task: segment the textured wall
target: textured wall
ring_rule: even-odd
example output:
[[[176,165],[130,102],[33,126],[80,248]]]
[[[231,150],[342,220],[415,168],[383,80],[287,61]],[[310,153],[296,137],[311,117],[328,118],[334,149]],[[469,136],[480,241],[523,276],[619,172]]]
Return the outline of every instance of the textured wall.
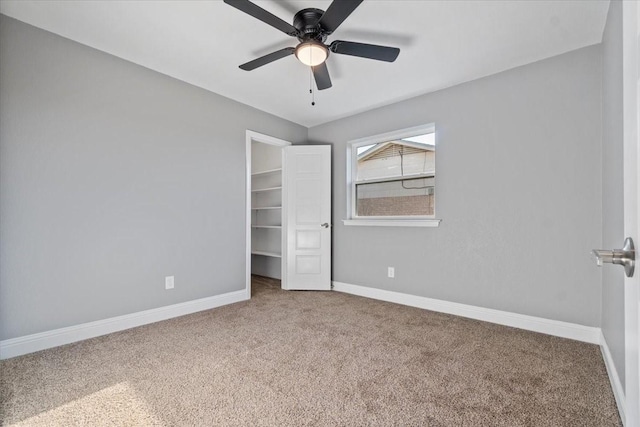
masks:
[[[2,16],[0,20],[0,209],[0,339],[6,339],[243,289],[245,285],[245,130],[250,129],[294,142],[304,142],[308,129],[120,59]],[[171,291],[164,291],[164,276],[175,275],[176,287]]]
[[[333,224],[333,278],[337,281],[593,326],[600,326],[601,274],[590,256],[590,250],[601,244],[601,46],[592,46],[437,92],[421,96],[309,129],[309,138],[313,143],[333,143]],[[349,227],[340,222],[346,215],[346,154],[348,141],[429,123],[436,124],[437,175],[436,216],[443,220],[439,228]],[[395,266],[395,279],[386,278],[387,266]]]
[[[305,141],[307,129],[6,17],[0,17],[0,31],[0,340],[237,290],[244,287],[244,133],[247,128],[295,142]],[[594,46],[307,130],[311,143],[333,143],[334,225],[333,280],[595,326],[599,326],[602,294],[600,273],[589,256],[589,249],[602,245],[602,170],[609,149],[601,147],[601,50]],[[345,176],[346,142],[354,139],[433,122],[437,125],[438,160],[437,217],[444,219],[440,227],[431,229],[344,227],[340,221],[346,215]],[[176,275],[176,289],[170,292],[163,289],[164,275]],[[396,280],[386,279],[386,266],[396,266]],[[614,317],[603,317],[603,327],[610,318],[612,330],[618,327]]]

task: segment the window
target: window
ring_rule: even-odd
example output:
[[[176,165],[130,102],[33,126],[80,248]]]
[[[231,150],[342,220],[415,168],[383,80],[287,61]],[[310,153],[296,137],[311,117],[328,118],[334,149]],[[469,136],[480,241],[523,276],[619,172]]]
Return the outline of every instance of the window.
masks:
[[[436,150],[434,125],[428,125],[387,134],[370,137],[350,142],[348,150],[348,191],[349,219],[344,222],[349,225],[411,225],[432,226],[437,225],[438,220],[434,220],[435,210],[435,160]]]

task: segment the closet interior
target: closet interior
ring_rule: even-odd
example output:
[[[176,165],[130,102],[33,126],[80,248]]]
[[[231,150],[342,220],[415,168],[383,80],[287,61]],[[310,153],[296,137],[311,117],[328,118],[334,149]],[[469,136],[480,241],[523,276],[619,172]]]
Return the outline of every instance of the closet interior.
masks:
[[[282,147],[274,145],[253,141],[251,149],[251,274],[278,279],[282,279],[282,235],[283,195],[282,191],[283,177],[283,156]]]

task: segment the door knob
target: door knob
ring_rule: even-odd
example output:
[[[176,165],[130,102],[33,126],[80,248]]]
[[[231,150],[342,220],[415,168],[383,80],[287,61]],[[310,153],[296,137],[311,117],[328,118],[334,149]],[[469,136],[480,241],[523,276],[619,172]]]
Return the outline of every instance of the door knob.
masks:
[[[592,254],[596,257],[596,262],[598,266],[602,266],[605,263],[610,263],[624,266],[626,277],[632,277],[634,273],[635,261],[635,250],[633,241],[630,237],[626,237],[623,249],[605,250],[598,249],[596,250],[592,250]]]
[[[321,227],[325,228],[329,228],[329,224],[328,223],[324,223],[320,225],[322,226]]]

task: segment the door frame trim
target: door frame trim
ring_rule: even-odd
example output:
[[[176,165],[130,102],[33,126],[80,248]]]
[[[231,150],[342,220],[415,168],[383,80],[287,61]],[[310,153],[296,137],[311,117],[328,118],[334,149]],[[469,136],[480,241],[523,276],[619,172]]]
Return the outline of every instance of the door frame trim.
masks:
[[[282,148],[292,145],[291,142],[264,134],[250,130],[246,130],[245,169],[245,236],[246,236],[245,243],[245,291],[247,300],[251,298],[251,239],[252,235],[251,220],[251,191],[252,157],[252,142],[258,142],[278,146]],[[285,259],[283,254],[282,260],[281,271],[284,272],[284,267]]]

